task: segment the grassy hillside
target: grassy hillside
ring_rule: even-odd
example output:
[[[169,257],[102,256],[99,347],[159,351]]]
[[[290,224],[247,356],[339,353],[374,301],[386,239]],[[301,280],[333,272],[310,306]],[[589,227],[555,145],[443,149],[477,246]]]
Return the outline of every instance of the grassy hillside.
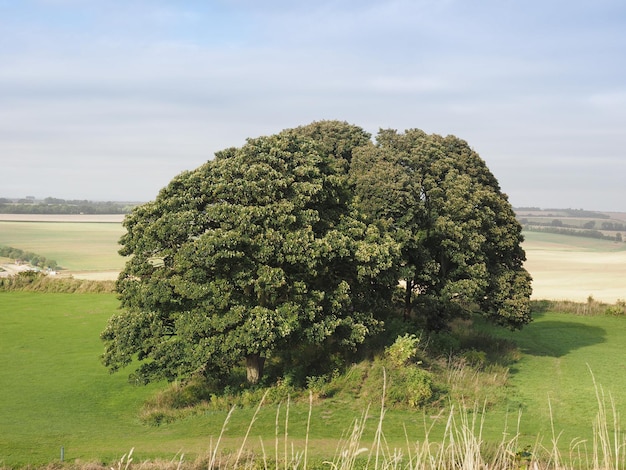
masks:
[[[12,292],[0,294],[0,362],[3,366],[0,370],[0,465],[42,464],[57,460],[63,445],[67,461],[114,461],[135,446],[135,460],[158,457],[171,460],[181,451],[188,460],[206,454],[219,435],[227,411],[209,410],[156,427],[143,425],[139,418],[142,404],[162,386],[138,387],[127,383],[127,371],[112,376],[97,362],[102,346],[97,336],[117,307],[115,296],[107,294],[48,294]],[[500,442],[505,427],[514,435],[518,411],[522,411],[520,446],[534,445],[538,436],[549,448],[551,436],[550,403],[555,428],[561,435],[559,445],[566,453],[573,438],[593,439],[592,424],[597,408],[591,370],[605,390],[612,392],[619,409],[623,411],[625,403],[620,393],[626,386],[626,378],[617,359],[626,345],[626,321],[620,317],[586,317],[544,312],[532,325],[517,333],[495,330],[498,335],[518,340],[524,355],[512,368],[505,400],[486,412],[483,439],[492,445]],[[373,403],[363,440],[367,447],[373,441],[382,386],[381,370],[356,364],[343,382],[366,398],[358,402],[348,393],[317,402],[313,406],[308,444],[310,457],[319,460],[333,458],[339,440],[365,410],[367,402]],[[261,411],[252,429],[249,445],[261,452],[260,435],[268,455],[274,454],[274,444],[279,441],[281,454],[287,442],[287,448],[304,449],[307,433],[308,403],[291,404],[287,417],[287,404],[266,406]],[[437,420],[437,411],[389,410],[385,417],[384,432],[390,448],[406,448],[407,442],[424,441],[426,427],[434,426],[431,437],[442,437],[447,411]],[[235,410],[221,443],[222,451],[236,451],[251,421],[256,401],[248,408]],[[285,422],[289,433],[285,439]],[[474,407],[470,398],[466,405]],[[450,375],[463,373],[460,369]]]
[[[567,446],[575,438],[591,439],[591,424],[598,411],[593,378],[613,397],[618,409],[623,412],[626,403],[626,399],[621,392],[626,386],[626,376],[623,372],[624,367],[618,359],[626,346],[626,319],[622,317],[604,316],[577,316],[569,314],[545,313],[535,315],[535,321],[519,332],[509,332],[488,328],[499,336],[514,339],[518,344],[523,354],[519,362],[511,368],[511,377],[507,403],[508,411],[515,412],[519,409],[523,414],[521,432],[530,440],[539,435],[548,440],[552,438],[551,419],[560,438],[560,446]],[[503,414],[506,410],[502,409],[495,412],[493,417]]]
[[[110,376],[97,360],[101,349],[98,337],[108,318],[116,309],[117,301],[114,295],[96,294],[38,294],[15,292],[0,294],[0,320],[2,324],[0,331],[0,400],[2,404],[0,416],[0,463],[11,464],[41,463],[58,458],[61,446],[65,446],[69,455],[75,457],[107,455],[112,457],[126,448],[128,439],[138,427],[134,411],[154,388],[131,388],[123,376]]]

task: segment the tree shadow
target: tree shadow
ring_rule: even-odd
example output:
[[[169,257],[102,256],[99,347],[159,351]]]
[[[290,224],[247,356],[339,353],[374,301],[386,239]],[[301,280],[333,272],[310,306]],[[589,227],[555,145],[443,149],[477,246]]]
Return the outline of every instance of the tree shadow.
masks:
[[[574,350],[601,343],[606,341],[606,331],[602,328],[571,321],[555,321],[550,320],[531,323],[524,328],[515,339],[521,351],[525,354],[536,356],[562,357]]]

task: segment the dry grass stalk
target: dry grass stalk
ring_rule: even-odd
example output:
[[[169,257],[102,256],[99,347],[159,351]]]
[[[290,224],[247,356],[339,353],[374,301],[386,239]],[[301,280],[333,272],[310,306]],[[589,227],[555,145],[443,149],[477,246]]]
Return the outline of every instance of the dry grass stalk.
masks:
[[[626,468],[626,440],[620,430],[619,414],[611,394],[607,396],[592,376],[598,404],[598,412],[593,424],[593,444],[590,452],[584,439],[574,439],[569,446],[569,458],[564,458],[559,443],[562,434],[557,431],[552,418],[552,405],[549,401],[552,434],[549,448],[541,446],[541,439],[537,437],[534,445],[520,449],[520,434],[521,412],[517,415],[516,430],[512,433],[508,432],[506,422],[502,439],[492,453],[485,450],[489,448],[483,437],[486,407],[467,407],[462,403],[451,406],[445,424],[443,438],[435,443],[430,436],[435,425],[434,420],[428,428],[425,421],[425,436],[422,442],[411,443],[405,427],[406,449],[390,448],[384,435],[386,373],[383,373],[383,391],[380,413],[372,444],[369,448],[361,444],[369,414],[369,406],[353,423],[351,430],[339,441],[333,460],[324,462],[332,470],[353,470],[357,468],[376,470],[438,470],[442,469],[481,470],[614,470]],[[257,408],[237,454],[223,456],[219,454],[220,443],[234,408],[228,414],[216,443],[210,447],[210,457],[208,461],[199,460],[185,467],[181,454],[179,461],[161,465],[147,462],[140,464],[139,468],[145,470],[154,468],[201,469],[259,468],[261,462],[253,455],[244,453],[245,445],[262,404],[262,399]],[[313,397],[310,393],[309,409],[304,450],[297,450],[289,441],[288,434],[290,398],[287,402],[284,420],[284,429],[281,429],[280,404],[277,408],[276,420],[274,469],[306,470],[308,465],[308,451]],[[130,470],[134,467],[131,450],[111,470]],[[268,470],[268,463],[264,445],[261,441],[263,467]],[[359,460],[367,452],[367,461]],[[279,451],[282,442],[282,457]]]

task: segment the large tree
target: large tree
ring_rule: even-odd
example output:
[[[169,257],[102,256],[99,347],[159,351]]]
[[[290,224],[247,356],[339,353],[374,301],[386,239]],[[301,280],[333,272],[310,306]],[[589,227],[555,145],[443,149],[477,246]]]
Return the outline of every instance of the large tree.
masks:
[[[105,343],[103,362],[112,372],[138,359],[137,379],[145,382],[163,378],[171,380],[200,372],[218,377],[237,364],[246,361],[248,381],[255,383],[262,377],[264,358],[303,344],[340,352],[357,346],[382,326],[373,309],[388,298],[396,279],[392,274],[399,252],[399,244],[375,223],[365,223],[353,204],[353,192],[347,172],[353,149],[369,142],[369,135],[359,128],[332,121],[284,131],[277,135],[248,140],[244,147],[225,150],[198,169],[177,175],[154,201],[138,207],[123,221],[127,232],[122,238],[120,254],[130,257],[117,282],[123,312],[112,317],[101,337]]]
[[[525,255],[521,245],[521,228],[505,194],[501,192],[498,182],[481,158],[464,141],[452,136],[429,135],[417,128],[402,133],[392,130],[380,130],[375,145],[361,147],[352,159],[351,171],[355,182],[361,210],[373,220],[386,220],[402,246],[401,275],[405,284],[404,317],[419,316],[429,329],[443,328],[450,319],[476,309],[496,323],[514,328],[519,328],[530,321],[529,299],[531,291],[529,275],[523,266]]]

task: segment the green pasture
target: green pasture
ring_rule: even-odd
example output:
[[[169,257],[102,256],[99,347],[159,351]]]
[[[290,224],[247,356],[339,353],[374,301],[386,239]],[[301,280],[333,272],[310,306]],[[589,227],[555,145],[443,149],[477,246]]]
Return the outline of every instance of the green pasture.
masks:
[[[226,415],[224,411],[207,412],[157,427],[143,425],[138,418],[142,403],[164,385],[138,386],[127,383],[128,370],[111,376],[97,360],[102,348],[98,335],[117,308],[116,296],[107,294],[50,294],[19,292],[0,293],[0,417],[0,466],[38,465],[58,460],[63,445],[66,460],[113,462],[134,447],[136,461],[149,458],[175,459],[183,452],[188,460],[207,453],[218,437]],[[551,421],[560,437],[559,446],[566,451],[574,438],[592,439],[592,425],[597,406],[591,371],[606,393],[611,393],[620,412],[626,403],[620,393],[626,386],[626,376],[621,354],[626,348],[626,319],[606,316],[585,317],[545,312],[521,332],[488,329],[518,342],[524,353],[520,361],[512,366],[506,402],[486,412],[483,438],[488,442],[499,443],[506,427],[510,435],[516,433],[517,412],[521,412],[521,443],[533,445],[538,436],[546,446],[551,446]],[[365,410],[348,401],[331,399],[314,404],[309,434],[310,458],[321,460],[335,456],[337,442]],[[276,417],[279,413],[279,454],[285,446],[284,427],[288,420],[288,448],[304,449],[308,403],[263,407],[253,427],[249,443],[260,452],[261,438],[266,452],[272,456],[276,441]],[[406,449],[405,426],[409,441],[423,440],[425,427],[437,422],[432,437],[440,436],[447,414],[435,421],[433,411],[390,411],[385,415],[384,432],[389,446]],[[219,446],[223,451],[236,450],[252,419],[254,409],[236,409]],[[378,419],[380,397],[373,397],[363,445],[371,443]]]
[[[605,394],[607,407],[612,407],[609,401],[613,400],[618,412],[624,413],[626,398],[622,392],[626,386],[626,362],[622,354],[626,348],[626,318],[611,316],[579,316],[557,313],[535,314],[535,320],[519,332],[511,332],[484,326],[498,336],[509,338],[517,342],[523,354],[521,360],[510,368],[511,376],[506,406],[492,411],[489,421],[489,430],[495,432],[508,413],[509,424],[518,412],[522,413],[521,434],[530,441],[540,436],[547,446],[551,442],[553,425],[559,438],[559,447],[566,450],[575,438],[585,439],[591,449],[592,425],[598,411],[594,378],[600,392]]]
[[[567,251],[578,252],[582,251],[601,252],[622,252],[626,251],[626,243],[608,240],[568,235],[532,231],[524,230],[523,235],[525,240],[522,247],[526,250],[531,250],[552,249],[562,251]]]
[[[54,260],[63,268],[75,271],[98,271],[121,270],[124,265],[124,260],[117,252],[119,248],[118,241],[124,232],[122,225],[118,223],[60,222],[24,222],[0,221],[0,245],[9,246],[41,255]]]
[[[59,460],[62,446],[67,461],[87,461],[113,462],[134,447],[136,460],[151,458],[172,459],[182,451],[189,460],[206,453],[219,434],[227,413],[219,411],[193,417],[158,427],[151,427],[140,423],[139,416],[142,402],[165,384],[138,386],[128,383],[128,370],[112,375],[98,362],[102,347],[99,336],[110,316],[117,311],[117,299],[113,294],[62,294],[15,292],[1,292],[0,300],[0,388],[0,466],[40,465]],[[332,456],[338,439],[360,413],[346,408],[345,404],[332,403],[317,409],[310,431],[318,439],[309,448],[318,455]],[[259,415],[253,445],[259,447],[258,432],[263,435],[270,453],[274,447],[276,412],[281,411],[280,420],[284,427],[287,406],[280,410],[269,406]],[[220,448],[225,451],[236,449],[251,420],[254,409],[235,411]],[[306,433],[307,405],[290,406],[288,432],[290,441],[302,447]]]

